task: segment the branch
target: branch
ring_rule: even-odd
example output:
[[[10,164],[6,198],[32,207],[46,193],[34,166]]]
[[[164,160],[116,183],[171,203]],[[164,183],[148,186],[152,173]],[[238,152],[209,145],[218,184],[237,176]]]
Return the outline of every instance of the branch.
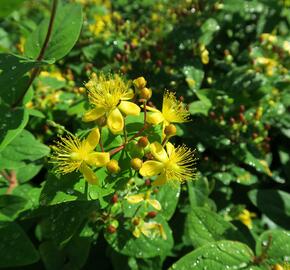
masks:
[[[11,194],[14,188],[18,186],[18,182],[16,177],[16,173],[15,171],[11,171],[9,175],[5,170],[0,173],[9,183],[9,186],[6,192],[6,194]]]
[[[43,58],[49,42],[51,35],[53,27],[54,20],[55,18],[58,0],[53,0],[52,6],[51,15],[50,19],[47,33],[43,44],[40,52],[36,60],[40,62]],[[15,108],[23,99],[25,95],[29,89],[32,84],[34,80],[37,76],[41,68],[39,67],[37,67],[33,69],[27,86],[23,92],[16,101],[12,104],[12,108]]]

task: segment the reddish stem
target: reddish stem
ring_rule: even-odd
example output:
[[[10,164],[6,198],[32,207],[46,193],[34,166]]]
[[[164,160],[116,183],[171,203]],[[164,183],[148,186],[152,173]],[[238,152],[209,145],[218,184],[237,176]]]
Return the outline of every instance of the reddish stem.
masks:
[[[6,194],[11,194],[14,188],[17,187],[18,183],[16,176],[16,172],[15,171],[11,171],[9,175],[5,170],[2,173],[1,171],[1,175],[9,182],[9,186],[6,192]]]
[[[124,149],[125,145],[125,144],[122,145],[114,149],[109,152],[110,156],[111,156],[117,153],[123,149]]]

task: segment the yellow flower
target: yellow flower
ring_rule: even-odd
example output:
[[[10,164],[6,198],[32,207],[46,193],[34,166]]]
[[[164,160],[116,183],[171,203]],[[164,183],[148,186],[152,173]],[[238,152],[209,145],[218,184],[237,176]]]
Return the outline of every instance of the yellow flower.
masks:
[[[246,209],[245,209],[239,214],[238,218],[240,221],[250,229],[252,228],[252,217],[254,217],[257,215],[254,213],[252,213]]]
[[[60,141],[55,144],[57,145],[53,147],[54,152],[51,158],[52,160],[51,162],[56,165],[55,171],[62,174],[66,174],[77,170],[81,172],[87,181],[92,184],[98,184],[98,180],[91,167],[102,167],[106,165],[109,161],[110,157],[109,153],[102,152],[95,152],[94,150],[99,142],[100,136],[99,129],[95,127],[90,133],[86,139],[81,141],[78,137],[71,135],[67,137],[62,137]]]
[[[207,64],[209,63],[209,53],[205,46],[203,44],[201,45],[200,46],[200,55],[202,63],[206,65]]]
[[[95,107],[83,115],[83,121],[87,122],[96,120],[103,116],[107,117],[106,118],[106,123],[113,134],[121,133],[124,127],[124,119],[122,113],[125,115],[140,115],[140,109],[137,105],[132,102],[127,101],[134,97],[134,93],[132,89],[130,89],[128,84],[124,82],[120,76],[118,75],[107,77],[102,74],[99,76],[94,75],[90,81],[86,85],[88,91],[89,101]]]
[[[283,47],[284,51],[286,51],[289,55],[290,53],[290,42],[288,41],[284,41],[283,43]]]
[[[48,77],[55,78],[60,81],[65,81],[65,79],[61,73],[60,71],[54,71],[50,72],[46,71],[42,71],[39,76],[42,77]]]
[[[274,35],[267,33],[262,33],[260,37],[262,40],[262,41],[266,41],[273,44],[277,42],[277,37]]]
[[[175,96],[175,93],[167,91],[166,91],[163,97],[163,99],[162,112],[157,109],[147,106],[146,105],[146,109],[150,112],[147,117],[147,122],[155,125],[156,124],[163,123],[163,128],[171,123],[181,123],[189,121],[189,113],[186,109],[183,103],[177,100]]]
[[[137,238],[139,238],[143,233],[146,237],[153,238],[157,236],[162,237],[165,241],[167,238],[167,237],[162,225],[162,224],[154,222],[145,222],[142,220],[135,228],[133,232],[133,235]]]
[[[150,198],[150,191],[148,191],[148,192],[140,194],[132,195],[126,197],[127,201],[132,204],[136,204],[141,202],[144,201],[152,206],[157,210],[161,210],[161,205],[158,200]]]
[[[176,148],[170,143],[166,144],[166,152],[162,145],[157,142],[155,142],[150,145],[151,152],[155,159],[144,162],[139,172],[142,176],[147,177],[151,177],[157,175],[159,175],[153,183],[153,185],[162,185],[170,181],[177,181],[182,182],[189,179],[194,177],[194,171],[193,164],[195,160],[193,151],[183,145]]]

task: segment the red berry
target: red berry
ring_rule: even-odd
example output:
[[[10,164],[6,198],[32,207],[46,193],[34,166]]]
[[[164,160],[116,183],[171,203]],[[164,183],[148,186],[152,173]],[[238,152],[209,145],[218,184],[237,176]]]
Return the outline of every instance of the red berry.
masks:
[[[113,204],[117,202],[118,202],[118,195],[116,193],[112,196],[111,200]]]
[[[145,185],[148,186],[152,185],[151,184],[151,180],[147,178],[145,181]]]
[[[109,225],[107,228],[107,232],[111,234],[115,233],[116,232],[116,228],[112,225]]]
[[[151,211],[147,213],[147,217],[150,218],[155,218],[157,214],[157,212],[153,211]]]

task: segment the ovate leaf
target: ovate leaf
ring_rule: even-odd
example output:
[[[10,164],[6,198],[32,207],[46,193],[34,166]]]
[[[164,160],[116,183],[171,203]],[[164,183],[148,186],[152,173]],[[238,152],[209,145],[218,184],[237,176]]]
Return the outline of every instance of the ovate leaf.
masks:
[[[176,269],[177,270],[197,270],[212,269],[216,270],[235,269],[247,269],[246,267],[251,264],[253,256],[254,256],[252,250],[246,245],[238,242],[228,241],[219,241],[211,244],[208,244],[193,251],[184,256],[170,267],[170,270]]]
[[[270,230],[263,233],[259,238],[256,244],[256,255],[259,256],[264,252],[262,251],[266,249],[267,257],[267,262],[272,265],[272,264],[279,263],[288,262],[289,264],[290,258],[290,235],[289,231],[280,230],[276,229],[278,230]]]
[[[53,25],[51,36],[46,50],[44,55],[44,59],[52,59],[57,60],[63,58],[72,48],[76,42],[79,36],[81,29],[83,20],[82,9],[81,5],[73,3],[69,3],[71,4],[58,5],[55,18]],[[25,47],[25,55],[31,58],[36,59],[38,56],[45,39],[48,28],[49,20],[48,18],[43,21],[31,35],[27,40]]]
[[[20,6],[25,0],[0,0],[0,8],[1,6],[0,13],[0,17],[4,18],[5,17],[11,13],[12,11],[17,10]]]
[[[12,109],[7,106],[8,105],[1,104],[0,107],[0,152],[22,131],[28,122],[29,116],[28,112],[26,110],[22,108],[18,108]]]
[[[30,240],[22,229],[17,223],[13,222],[0,222],[0,237],[1,241],[0,246],[0,255],[1,253],[0,267],[11,267],[22,266],[34,263],[34,262],[38,261],[39,257],[38,253]]]
[[[205,208],[199,207],[193,207],[188,214],[187,221],[186,220],[187,226],[188,234],[192,243],[195,247],[204,245],[208,243],[208,242],[212,242],[224,239],[229,231],[234,229],[234,226],[230,223],[224,220],[221,216],[216,213]]]
[[[284,191],[276,190],[253,190],[249,192],[249,197],[253,204],[260,209],[260,211],[277,224],[285,228],[286,229],[290,229],[290,222],[289,224],[290,216],[290,195]]]

